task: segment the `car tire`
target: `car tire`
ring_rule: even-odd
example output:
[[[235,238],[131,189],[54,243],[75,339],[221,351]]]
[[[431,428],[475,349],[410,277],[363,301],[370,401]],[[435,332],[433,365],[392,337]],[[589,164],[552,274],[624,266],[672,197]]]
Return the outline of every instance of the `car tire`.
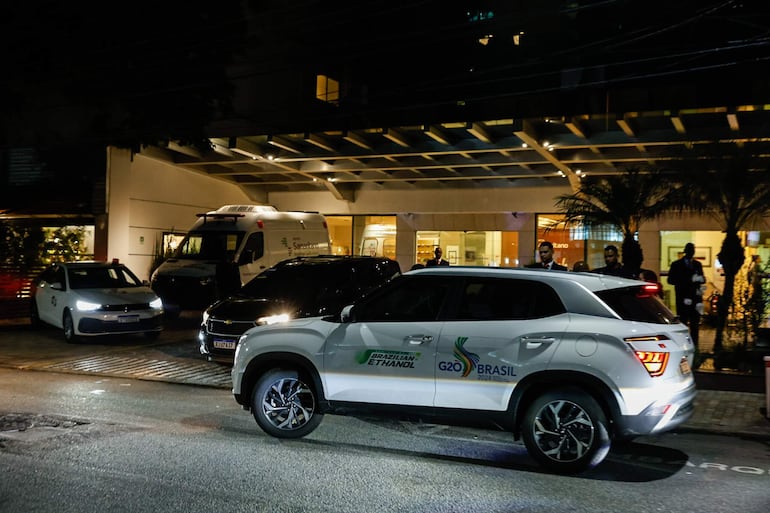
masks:
[[[64,311],[62,324],[64,337],[67,343],[75,343],[79,341],[79,337],[76,335],[75,330],[74,324],[71,313],[67,310]]]
[[[571,474],[583,471],[594,467],[604,460],[609,451],[610,445],[607,417],[595,399],[585,392],[575,389],[562,389],[548,392],[535,399],[526,411],[521,427],[522,437],[529,454],[543,466],[551,471],[562,474]]]
[[[318,405],[318,397],[314,388],[305,382],[297,371],[285,369],[274,369],[268,371],[259,378],[254,389],[251,405],[254,418],[263,431],[272,436],[279,438],[300,438],[312,432],[320,423],[323,416],[317,411]]]

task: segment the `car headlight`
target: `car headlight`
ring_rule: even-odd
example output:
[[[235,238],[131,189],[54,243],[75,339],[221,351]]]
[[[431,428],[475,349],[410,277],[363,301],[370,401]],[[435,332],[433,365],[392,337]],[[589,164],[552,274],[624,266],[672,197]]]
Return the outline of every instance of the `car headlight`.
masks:
[[[281,322],[287,322],[292,318],[287,314],[279,314],[277,315],[273,315],[269,316],[261,317],[256,320],[256,325],[270,325]]]
[[[209,317],[210,317],[210,314],[208,309],[207,309],[203,311],[202,316],[202,325],[206,325]]]
[[[76,300],[76,309],[79,311],[93,311],[97,310],[101,308],[101,304],[80,300]]]
[[[159,310],[163,308],[163,304],[161,299],[160,298],[156,298],[149,303],[150,308]]]

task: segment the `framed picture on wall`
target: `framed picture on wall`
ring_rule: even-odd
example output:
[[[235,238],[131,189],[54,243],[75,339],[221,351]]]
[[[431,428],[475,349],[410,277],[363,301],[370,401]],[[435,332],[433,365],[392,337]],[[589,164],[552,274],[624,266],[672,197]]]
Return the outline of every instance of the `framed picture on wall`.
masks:
[[[696,247],[694,258],[699,261],[700,261],[703,267],[711,267],[712,263],[711,248],[709,247],[700,248]]]
[[[700,262],[704,268],[712,266],[712,260],[711,247],[704,247],[700,248],[696,246],[694,258]],[[684,254],[683,249],[677,246],[668,246],[667,250],[668,256],[668,260],[666,268],[669,268],[673,262],[681,258]]]

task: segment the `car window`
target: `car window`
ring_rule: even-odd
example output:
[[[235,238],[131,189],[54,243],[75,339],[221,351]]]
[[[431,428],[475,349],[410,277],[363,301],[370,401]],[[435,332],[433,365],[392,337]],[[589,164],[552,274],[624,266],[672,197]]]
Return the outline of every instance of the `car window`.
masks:
[[[657,291],[649,288],[649,284],[607,290],[596,292],[597,296],[624,320],[647,322],[661,324],[672,324],[677,322],[676,316],[664,305],[656,295]]]
[[[100,288],[119,288],[140,286],[141,284],[136,277],[125,269],[120,267],[77,267],[68,269],[70,288],[75,289]]]
[[[59,267],[46,269],[40,276],[39,279],[40,282],[45,282],[49,284],[57,283],[57,281],[63,285],[66,283],[64,283],[63,270]]]
[[[517,320],[541,318],[561,314],[566,310],[557,293],[547,284],[531,280],[483,278],[468,278],[464,285],[455,319],[460,320]]]
[[[393,285],[370,297],[355,307],[355,321],[430,321],[437,320],[448,295],[450,287],[450,282],[446,277],[440,276],[402,276],[392,281]]]

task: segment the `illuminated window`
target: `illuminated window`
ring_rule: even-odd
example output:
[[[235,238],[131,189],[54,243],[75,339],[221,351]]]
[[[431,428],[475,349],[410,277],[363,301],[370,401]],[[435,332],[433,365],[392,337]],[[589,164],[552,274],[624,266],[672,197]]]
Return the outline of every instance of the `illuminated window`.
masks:
[[[316,98],[322,101],[336,105],[339,105],[340,94],[339,83],[338,81],[324,75],[317,75],[316,84]]]

